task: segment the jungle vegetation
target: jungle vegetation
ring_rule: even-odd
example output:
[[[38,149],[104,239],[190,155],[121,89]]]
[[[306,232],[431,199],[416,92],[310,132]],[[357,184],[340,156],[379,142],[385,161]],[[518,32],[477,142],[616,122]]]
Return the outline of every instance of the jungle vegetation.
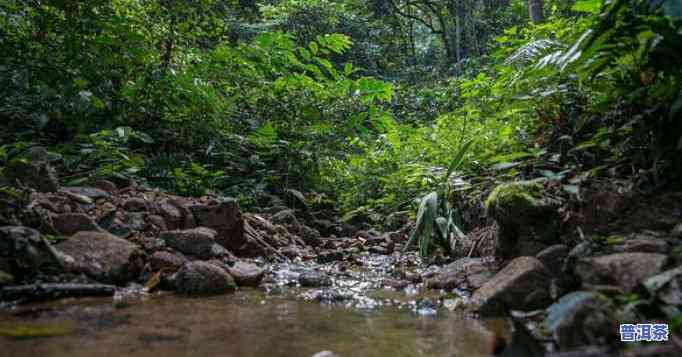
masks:
[[[448,199],[458,190],[467,189],[461,178],[476,181],[489,176],[518,177],[545,177],[559,181],[567,192],[577,194],[580,179],[597,176],[627,177],[648,191],[679,185],[682,172],[682,2],[671,0],[159,0],[5,0],[0,3],[0,167],[8,164],[32,146],[48,147],[66,184],[79,184],[98,177],[129,179],[184,195],[200,195],[211,192],[238,198],[244,207],[267,206],[274,197],[296,196],[310,206],[332,208],[344,221],[358,217],[381,224],[391,212],[432,210],[433,222],[446,231],[456,229],[456,215]]]

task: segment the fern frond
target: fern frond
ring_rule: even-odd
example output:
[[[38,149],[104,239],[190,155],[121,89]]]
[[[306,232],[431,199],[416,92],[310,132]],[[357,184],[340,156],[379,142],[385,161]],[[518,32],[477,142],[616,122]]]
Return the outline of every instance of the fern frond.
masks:
[[[565,45],[557,41],[546,39],[540,39],[528,43],[518,49],[510,56],[505,61],[506,64],[517,65],[526,65],[532,63],[539,58],[551,51],[554,51],[565,48]]]

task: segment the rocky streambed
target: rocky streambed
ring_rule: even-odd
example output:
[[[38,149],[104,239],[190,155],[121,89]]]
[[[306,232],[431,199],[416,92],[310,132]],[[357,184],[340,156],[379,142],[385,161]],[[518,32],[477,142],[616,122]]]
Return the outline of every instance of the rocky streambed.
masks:
[[[617,355],[624,346],[618,342],[618,323],[670,322],[670,338],[654,347],[654,355],[677,354],[675,322],[682,307],[682,207],[679,193],[657,197],[608,197],[609,207],[599,208],[600,194],[578,207],[570,207],[557,195],[552,195],[552,184],[539,181],[500,185],[481,200],[485,214],[461,239],[451,257],[437,255],[426,265],[413,250],[403,252],[412,225],[405,218],[389,232],[331,222],[287,207],[274,207],[255,213],[244,213],[233,199],[217,197],[185,198],[131,184],[123,186],[101,180],[89,186],[63,187],[42,184],[38,190],[25,189],[2,201],[0,236],[0,293],[2,321],[0,337],[14,356],[30,354],[71,355],[80,347],[86,356],[96,353],[146,355],[151,353],[217,355],[311,355],[327,350],[340,355],[540,355],[554,351],[587,355]],[[651,346],[629,345],[631,353],[646,355]]]

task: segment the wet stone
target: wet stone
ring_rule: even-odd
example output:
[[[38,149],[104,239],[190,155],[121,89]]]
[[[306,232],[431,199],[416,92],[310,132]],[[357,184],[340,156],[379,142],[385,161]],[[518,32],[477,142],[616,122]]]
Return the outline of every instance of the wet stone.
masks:
[[[551,301],[549,292],[551,280],[550,273],[538,259],[533,257],[520,257],[513,260],[491,279],[473,293],[472,298],[472,306],[483,316],[501,316],[508,310],[516,310],[527,311],[545,307]]]
[[[408,280],[407,280],[386,279],[382,282],[383,286],[391,288],[397,290],[401,290],[412,284],[412,282]]]
[[[314,287],[331,286],[332,282],[331,278],[325,273],[320,271],[314,270],[309,271],[305,271],[300,274],[298,279],[299,284],[304,287]]]
[[[186,264],[180,269],[175,277],[175,282],[177,291],[183,294],[190,295],[212,295],[233,292],[237,289],[233,278],[223,269],[213,264],[207,262],[195,261]]]
[[[240,261],[238,261],[233,265],[227,267],[227,270],[234,279],[238,286],[258,286],[260,282],[263,278],[265,271],[264,269],[254,264]]]
[[[445,289],[451,289],[463,286],[474,289],[481,287],[484,283],[492,278],[497,270],[496,266],[493,259],[486,257],[481,258],[461,258],[443,268],[440,273],[440,278],[433,280],[430,287]]]

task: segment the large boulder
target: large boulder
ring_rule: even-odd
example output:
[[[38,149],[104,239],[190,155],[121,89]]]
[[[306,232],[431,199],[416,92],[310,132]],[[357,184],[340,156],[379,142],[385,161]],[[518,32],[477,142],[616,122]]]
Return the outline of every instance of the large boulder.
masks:
[[[654,253],[617,253],[607,255],[578,259],[574,268],[575,273],[579,278],[584,286],[589,285],[615,285],[620,287],[624,292],[629,293],[643,281],[647,278],[661,272],[669,259],[666,255]]]
[[[487,198],[485,204],[487,212],[499,225],[495,253],[501,259],[510,259],[517,256],[534,255],[550,245],[559,242],[560,217],[558,211],[558,202],[545,196],[543,184],[539,181],[522,181],[503,184],[496,187]]]
[[[604,345],[612,342],[617,330],[615,324],[616,318],[613,307],[607,298],[595,292],[577,291],[565,295],[547,309],[547,327],[559,346],[560,350],[570,350],[589,345]]]
[[[56,250],[40,236],[39,232],[31,228],[20,226],[6,226],[0,228],[0,271],[4,271],[20,280],[26,276],[30,276],[39,272],[48,273],[59,273],[69,266],[72,259]]]
[[[53,226],[58,233],[65,236],[70,236],[82,231],[91,231],[104,232],[104,230],[88,215],[80,213],[66,213],[53,216],[52,219]]]
[[[97,232],[79,232],[67,240],[57,245],[57,249],[73,257],[75,261],[75,271],[85,274],[98,281],[106,283],[122,284],[137,278],[142,270],[144,263],[144,254],[135,244],[107,233]]]
[[[162,232],[160,238],[164,240],[166,245],[183,253],[195,256],[201,259],[208,259],[225,254],[225,248],[217,244],[215,240],[217,234],[215,230],[203,227],[193,228],[195,229],[183,230],[178,230]]]
[[[520,257],[513,260],[486,283],[474,292],[472,296],[472,306],[483,316],[501,316],[509,310],[520,310],[527,311],[545,307],[550,301],[550,291],[551,275],[540,261],[533,257]]]
[[[244,235],[244,221],[238,203],[233,199],[228,199],[211,205],[197,205],[189,206],[196,221],[197,226],[207,227],[213,229],[217,232],[216,242],[231,251],[237,253],[249,253],[246,248],[248,241]]]
[[[210,295],[226,293],[236,291],[236,285],[234,280],[227,271],[211,263],[198,261],[185,264],[178,272],[175,278],[175,282],[177,291],[183,294],[190,295]]]
[[[59,184],[54,171],[47,161],[34,161],[24,158],[18,158],[12,160],[8,163],[3,171],[6,178],[13,184],[19,182],[22,184],[35,189],[40,192],[54,192],[59,190]]]

